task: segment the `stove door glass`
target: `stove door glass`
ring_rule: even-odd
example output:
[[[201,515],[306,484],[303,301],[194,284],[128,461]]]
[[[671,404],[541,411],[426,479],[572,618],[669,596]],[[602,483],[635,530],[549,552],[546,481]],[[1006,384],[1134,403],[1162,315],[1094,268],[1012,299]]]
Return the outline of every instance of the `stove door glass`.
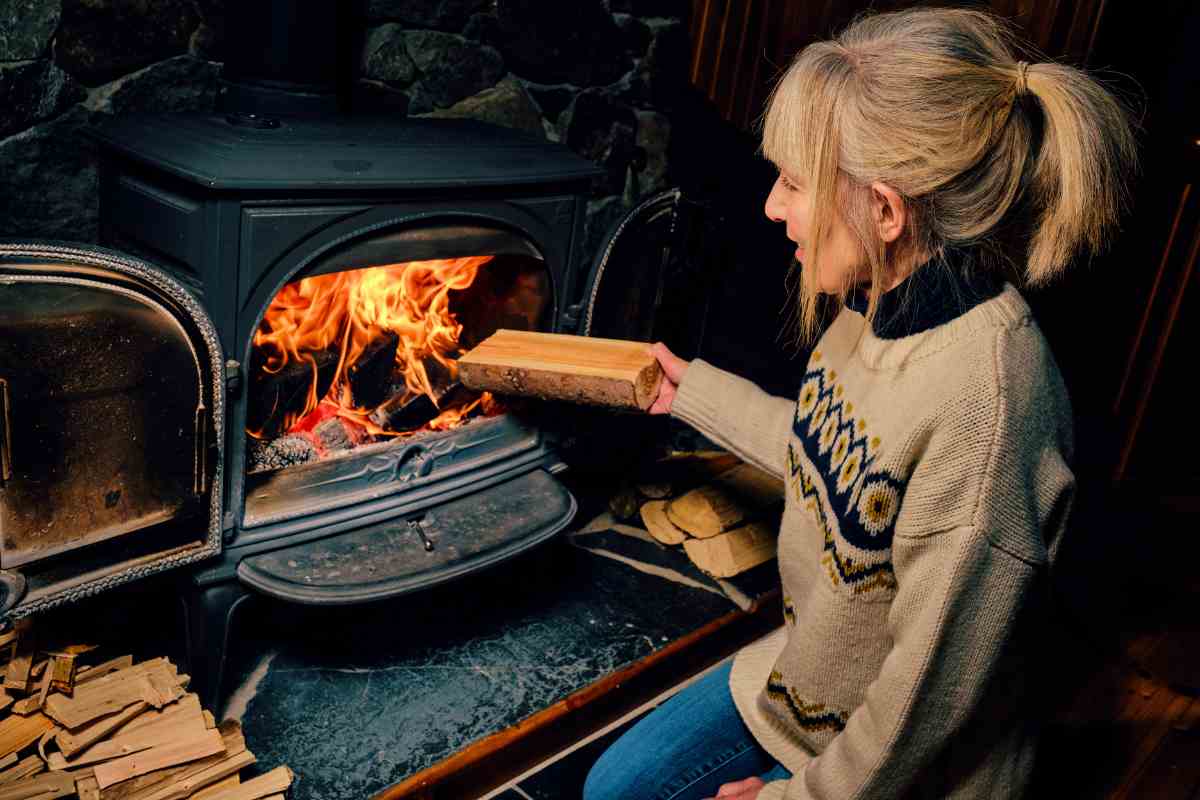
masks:
[[[194,514],[201,534],[206,526],[212,465],[207,463],[211,433],[210,411],[204,400],[205,366],[186,329],[169,309],[126,279],[96,270],[76,274],[24,272],[0,276],[0,448],[0,567],[10,568]]]

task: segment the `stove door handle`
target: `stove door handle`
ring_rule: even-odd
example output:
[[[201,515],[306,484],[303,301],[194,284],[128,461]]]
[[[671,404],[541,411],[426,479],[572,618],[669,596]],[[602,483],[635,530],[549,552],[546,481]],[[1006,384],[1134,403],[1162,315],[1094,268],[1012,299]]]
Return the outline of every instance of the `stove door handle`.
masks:
[[[13,478],[12,452],[11,445],[11,434],[12,428],[10,420],[11,401],[8,381],[0,377],[0,487]]]

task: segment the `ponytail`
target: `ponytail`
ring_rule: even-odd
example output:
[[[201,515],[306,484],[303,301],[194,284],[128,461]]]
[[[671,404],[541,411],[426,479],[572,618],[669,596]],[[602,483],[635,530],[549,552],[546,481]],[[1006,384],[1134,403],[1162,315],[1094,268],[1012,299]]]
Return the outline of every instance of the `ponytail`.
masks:
[[[1037,215],[1027,260],[1026,275],[1030,284],[1042,284],[1057,276],[1081,248],[1096,253],[1104,247],[1127,201],[1127,175],[1136,165],[1135,139],[1125,110],[1110,92],[1079,69],[1053,63],[1031,64],[1026,77],[1029,92],[1041,108],[1043,132],[1030,187]]]

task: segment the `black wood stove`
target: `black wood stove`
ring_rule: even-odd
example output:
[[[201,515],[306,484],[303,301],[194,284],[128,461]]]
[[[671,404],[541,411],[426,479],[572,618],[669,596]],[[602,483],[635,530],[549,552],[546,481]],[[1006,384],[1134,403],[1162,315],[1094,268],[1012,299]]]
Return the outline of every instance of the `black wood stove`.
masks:
[[[468,393],[455,382],[454,358],[500,327],[640,338],[664,338],[687,353],[700,342],[710,275],[695,257],[707,224],[675,191],[649,199],[616,226],[594,259],[583,260],[581,241],[586,197],[598,168],[558,145],[480,122],[345,115],[321,99],[327,87],[248,78],[233,72],[215,113],[123,117],[100,126],[102,248],[46,243],[0,244],[0,611],[16,618],[175,566],[191,565],[188,604],[190,670],[208,703],[217,703],[230,617],[251,592],[309,605],[355,603],[403,594],[501,562],[551,537],[571,521],[576,501],[553,476],[564,467],[552,421],[514,412],[510,400]]]

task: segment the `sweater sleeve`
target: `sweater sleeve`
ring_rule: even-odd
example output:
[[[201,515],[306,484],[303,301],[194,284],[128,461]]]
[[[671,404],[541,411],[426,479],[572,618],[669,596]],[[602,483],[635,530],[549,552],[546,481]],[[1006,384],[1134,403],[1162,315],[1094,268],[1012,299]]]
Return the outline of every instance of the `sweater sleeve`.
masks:
[[[751,382],[716,368],[700,359],[694,359],[686,372],[672,404],[672,415],[688,423],[705,436],[743,459],[779,477],[784,475],[788,439],[797,401],[770,395]]]

